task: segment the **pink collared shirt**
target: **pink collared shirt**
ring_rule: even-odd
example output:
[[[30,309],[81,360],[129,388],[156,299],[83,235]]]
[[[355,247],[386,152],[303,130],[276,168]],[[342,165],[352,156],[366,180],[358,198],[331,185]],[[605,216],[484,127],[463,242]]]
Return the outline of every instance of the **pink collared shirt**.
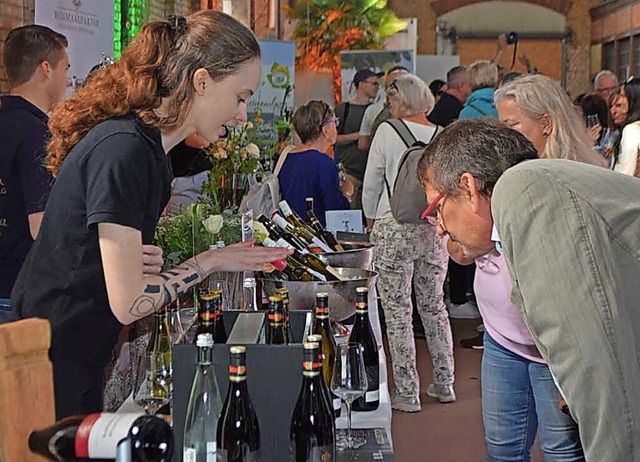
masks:
[[[483,319],[485,329],[496,342],[508,350],[529,360],[541,363],[545,363],[538,350],[520,312],[511,302],[511,295],[512,285],[505,258],[496,251],[492,251],[488,254],[475,259],[476,269],[474,287],[478,307]]]

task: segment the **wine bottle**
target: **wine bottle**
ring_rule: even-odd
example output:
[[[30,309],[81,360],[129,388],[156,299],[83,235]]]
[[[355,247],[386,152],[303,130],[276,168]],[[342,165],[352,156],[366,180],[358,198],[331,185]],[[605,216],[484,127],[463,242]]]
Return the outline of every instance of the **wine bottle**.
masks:
[[[344,247],[339,243],[332,233],[326,230],[316,215],[313,209],[314,200],[313,197],[306,197],[306,210],[308,219],[311,226],[314,230],[317,236],[327,243],[333,250],[338,251],[345,251]]]
[[[207,333],[198,335],[196,343],[198,350],[198,362],[188,403],[184,431],[183,462],[216,462],[216,436],[218,421],[222,408],[221,398],[212,363],[212,353],[214,341],[212,335]]]
[[[313,333],[321,336],[322,340],[321,346],[324,360],[323,363],[323,376],[328,389],[330,390],[336,351],[336,344],[330,318],[329,305],[329,297],[327,293],[316,293],[316,305],[314,321]],[[341,413],[341,399],[331,392],[331,398],[332,408],[336,417],[339,417]]]
[[[287,339],[287,343],[290,344],[295,343],[291,326],[290,320],[289,299],[289,290],[286,288],[279,288],[275,290],[275,294],[282,297],[283,305],[285,335]]]
[[[167,312],[167,327],[169,339],[171,344],[173,345],[181,343],[184,343],[185,337],[185,333],[184,328],[181,321],[180,314],[178,308],[178,304],[177,300],[168,305]]]
[[[292,249],[294,253],[288,257],[294,259],[298,262],[307,267],[308,270],[312,270],[313,272],[321,274],[324,279],[330,281],[346,280],[346,278],[339,273],[335,268],[325,263],[315,255],[307,252],[306,254],[299,252],[282,239],[276,242],[277,246]]]
[[[314,235],[315,233],[314,229],[307,223],[295,212],[291,208],[286,200],[279,201],[279,208],[282,213],[284,217],[294,228],[299,227],[307,230],[310,234]]]
[[[312,275],[304,265],[293,258],[290,255],[283,260],[276,261],[271,263],[278,271],[286,274],[289,280],[306,281],[312,281],[317,280],[326,281],[326,278],[320,274]],[[265,238],[262,243],[263,246],[268,247],[278,247],[284,245],[284,244],[279,245],[274,241],[269,238]]]
[[[94,460],[111,461],[115,459],[118,443],[126,437],[131,442],[131,461],[156,462],[170,462],[173,454],[173,433],[169,424],[159,417],[123,413],[111,414],[103,413],[68,417],[46,428],[32,432],[27,442],[32,453],[40,455],[51,461],[64,462],[72,462],[80,460]]]
[[[280,229],[296,236],[306,243],[307,246],[316,246],[324,252],[329,253],[333,251],[328,245],[304,227],[298,226],[294,226],[283,217],[277,213],[273,213],[272,220]]]
[[[320,370],[322,378],[321,383],[323,389],[322,392],[326,399],[327,405],[331,410],[333,418],[339,417],[339,412],[336,416],[336,409],[334,409],[335,405],[333,401],[333,396],[329,388],[331,386],[326,384],[324,377],[324,366],[325,362],[327,362],[322,351],[323,351],[323,343],[322,336],[317,334],[311,334],[307,336],[307,341],[313,343],[317,343],[319,348],[319,352],[318,361],[320,365]],[[341,411],[341,402],[338,397],[338,404],[339,406],[338,411]]]
[[[268,330],[266,338],[268,344],[287,344],[287,339],[285,331],[284,322],[283,301],[281,296],[277,295],[271,295],[269,298],[268,326]]]
[[[257,283],[255,277],[249,277],[243,279],[243,298],[242,307],[243,311],[248,312],[258,311],[257,294]]]
[[[215,312],[214,321],[214,342],[218,344],[226,344],[228,337],[224,323],[223,304],[222,300],[223,291],[220,289],[216,289],[211,292],[214,296],[213,304]]]
[[[232,346],[230,349],[229,386],[218,424],[217,433],[217,460],[221,462],[260,462],[260,436],[258,420],[250,398],[247,385],[246,348],[242,346]]]
[[[166,367],[162,374],[169,387],[169,391],[170,397],[172,392],[172,377],[173,373],[172,368],[172,343],[170,339],[168,328],[166,306],[155,312],[154,319],[154,326],[147,349],[148,352],[155,354],[163,358],[163,363]],[[167,415],[172,415],[170,402],[157,411],[158,414]]]
[[[215,297],[214,294],[207,292],[200,293],[200,302],[198,308],[198,314],[196,330],[194,337],[194,343],[196,342],[199,335],[202,334],[208,333],[215,337],[215,323],[216,309],[214,302]]]
[[[360,343],[363,349],[363,357],[368,383],[367,391],[364,396],[357,398],[353,404],[353,410],[358,411],[371,411],[376,410],[379,406],[379,354],[378,347],[370,322],[368,310],[368,289],[365,287],[360,287],[356,289],[356,316],[353,328],[350,335],[349,341]]]
[[[290,462],[318,462],[335,461],[335,423],[330,406],[322,392],[324,382],[321,373],[321,367],[318,361],[319,348],[317,343],[306,342],[303,346],[303,381],[293,413],[290,428]]]
[[[286,240],[294,247],[301,251],[306,251],[307,244],[301,240],[296,236],[286,231],[281,229],[274,223],[270,219],[263,215],[258,216],[258,221],[262,223],[266,228],[270,238],[275,242],[282,238]]]

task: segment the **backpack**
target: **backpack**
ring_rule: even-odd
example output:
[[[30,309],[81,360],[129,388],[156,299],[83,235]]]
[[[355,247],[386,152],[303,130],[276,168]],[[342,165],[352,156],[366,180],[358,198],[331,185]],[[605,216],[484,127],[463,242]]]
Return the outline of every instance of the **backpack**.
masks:
[[[256,217],[263,214],[269,218],[273,211],[278,209],[278,205],[281,200],[281,196],[278,175],[285,161],[288,154],[295,146],[291,145],[287,145],[282,151],[277,162],[273,173],[265,173],[257,184],[251,186],[240,204],[239,211],[240,214],[245,213],[250,210],[253,210],[253,216]]]
[[[401,223],[414,224],[421,224],[425,222],[419,217],[428,205],[424,189],[419,182],[417,174],[417,166],[426,146],[439,134],[443,127],[437,126],[430,140],[426,143],[417,140],[404,122],[399,119],[389,119],[385,123],[389,124],[402,139],[407,149],[403,153],[399,162],[395,181],[392,189],[385,175],[384,179],[392,216]]]

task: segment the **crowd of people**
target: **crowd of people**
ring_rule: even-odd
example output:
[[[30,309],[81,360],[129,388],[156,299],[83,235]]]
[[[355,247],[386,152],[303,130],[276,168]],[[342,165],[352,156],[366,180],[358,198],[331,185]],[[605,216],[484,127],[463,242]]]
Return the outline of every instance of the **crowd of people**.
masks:
[[[557,82],[536,72],[526,58],[530,73],[502,72],[494,59],[452,68],[443,81],[426,82],[399,65],[382,74],[369,69],[358,69],[353,80],[354,98],[333,108],[324,101],[311,101],[297,108],[292,122],[300,143],[288,149],[278,177],[282,196],[304,217],[305,198],[313,196],[316,215],[324,222],[326,210],[362,209],[369,229],[393,372],[392,409],[404,412],[420,412],[420,379],[416,369],[415,309],[434,368],[426,394],[444,404],[456,401],[451,317],[482,317],[482,409],[488,460],[528,460],[537,434],[546,461],[640,461],[640,385],[638,291],[640,276],[640,78],[630,78],[620,86],[616,75],[606,69],[596,75],[592,92],[571,98]],[[0,321],[36,316],[50,320],[57,417],[101,411],[105,369],[122,327],[148,315],[215,271],[264,270],[291,251],[241,244],[204,252],[169,272],[161,272],[163,252],[152,244],[157,221],[170,200],[172,175],[166,152],[196,156],[200,148],[219,139],[225,126],[247,122],[247,103],[260,81],[260,48],[252,32],[224,13],[206,11],[147,24],[118,61],[93,73],[82,88],[66,100],[67,39],[42,25],[13,29],[4,45],[4,61],[12,90],[0,99],[0,132],[5,143],[0,155]],[[401,221],[391,205],[404,151],[422,142],[415,180],[425,191],[428,203],[420,222]],[[385,98],[374,103],[382,83]],[[347,175],[339,176],[336,161],[343,165]],[[450,279],[446,304],[445,277]],[[191,162],[183,171],[194,173]]]

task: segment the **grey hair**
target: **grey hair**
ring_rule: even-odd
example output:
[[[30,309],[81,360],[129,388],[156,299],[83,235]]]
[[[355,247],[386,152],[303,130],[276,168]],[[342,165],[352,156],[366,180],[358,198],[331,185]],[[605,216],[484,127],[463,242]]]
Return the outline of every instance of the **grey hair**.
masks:
[[[496,64],[487,60],[477,60],[468,67],[467,72],[470,87],[473,90],[484,88],[495,88],[498,83],[498,68]]]
[[[463,66],[456,66],[449,70],[446,75],[446,82],[447,86],[451,88],[456,86],[459,82],[467,78],[467,68]]]
[[[614,78],[617,86],[619,82],[617,75],[613,72],[605,69],[606,70],[601,70],[595,77],[593,86],[594,90],[598,90],[598,83],[601,78],[608,76]]]
[[[421,79],[413,74],[401,74],[388,88],[386,93],[389,100],[395,100],[399,102],[401,107],[401,112],[400,116],[412,116],[421,113],[429,114],[435,105],[435,99],[427,84]]]
[[[545,144],[544,151],[538,157],[545,158],[561,158],[583,162],[599,166],[605,166],[605,161],[600,155],[596,153],[589,143],[590,138],[584,122],[574,107],[567,94],[558,83],[546,76],[539,74],[523,76],[502,86],[494,94],[494,100],[496,104],[507,99],[512,99],[525,116],[533,120],[539,120],[546,114],[551,118],[553,126]]]
[[[450,125],[427,146],[418,164],[417,175],[423,186],[428,183],[440,192],[453,196],[457,193],[461,176],[465,173],[470,173],[478,182],[480,192],[489,196],[501,175],[509,168],[525,160],[538,158],[535,147],[525,136],[494,119],[484,118],[456,121]]]

